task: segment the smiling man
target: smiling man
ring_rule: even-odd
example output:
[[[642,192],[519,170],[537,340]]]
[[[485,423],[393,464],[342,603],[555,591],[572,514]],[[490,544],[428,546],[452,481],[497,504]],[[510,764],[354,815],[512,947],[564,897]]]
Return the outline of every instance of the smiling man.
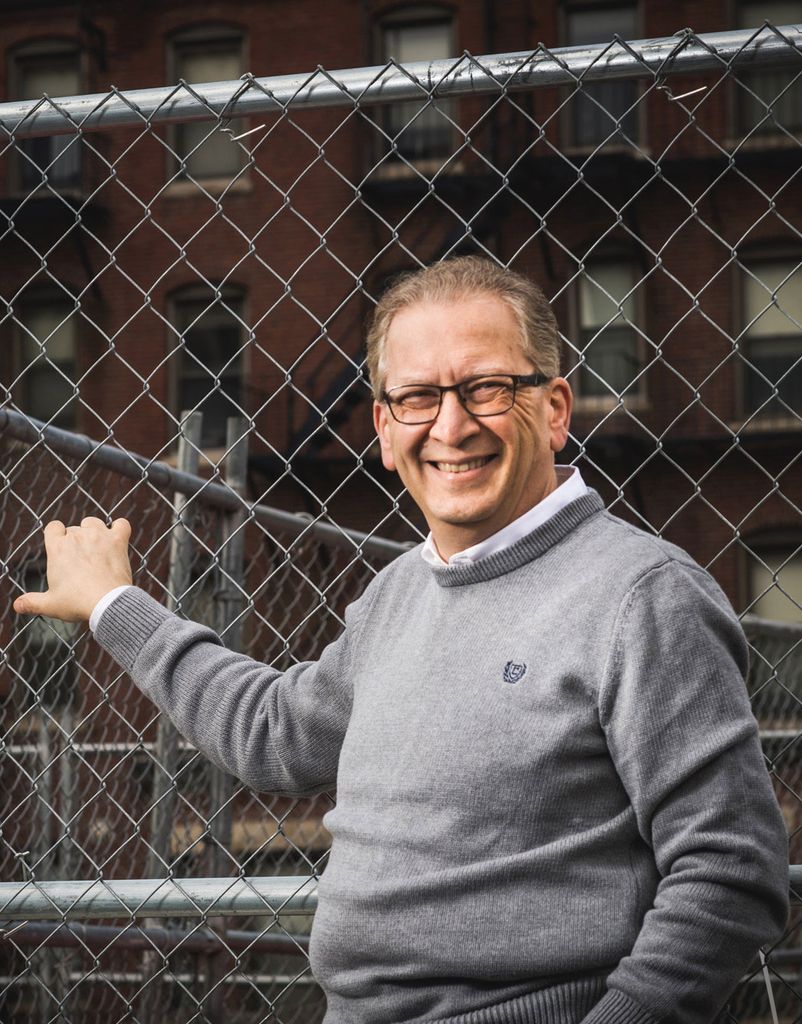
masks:
[[[374,416],[384,464],[399,474],[431,527],[428,540],[380,573],[346,615],[346,629],[317,662],[296,665],[283,674],[225,649],[209,629],[178,619],[130,583],[126,522],[47,525],[48,593],[18,598],[17,611],[89,620],[96,637],[195,745],[256,789],[299,795],[337,786],[337,806],[325,819],[334,839],[312,935],[311,964],[328,997],[327,1024],[706,1024],[714,1019],[761,944],[778,937],[788,912],[785,832],[767,777],[744,685],[747,657],[744,637],[723,592],[684,552],[611,516],[574,469],[555,468],[554,455],[566,443],[571,407],[570,386],[559,375],[558,329],[545,298],[530,281],[482,259],[463,257],[402,278],[380,301],[368,336],[368,359],[375,395]]]

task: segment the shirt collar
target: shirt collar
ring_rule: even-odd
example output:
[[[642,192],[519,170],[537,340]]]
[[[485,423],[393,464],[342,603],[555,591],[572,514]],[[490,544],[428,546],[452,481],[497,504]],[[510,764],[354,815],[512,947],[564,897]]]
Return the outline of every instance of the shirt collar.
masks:
[[[475,562],[507,547],[529,534],[574,500],[586,494],[588,490],[577,467],[557,466],[558,487],[532,508],[488,538],[450,557],[447,563],[440,557],[430,531],[420,552],[425,562],[431,566],[457,565]]]

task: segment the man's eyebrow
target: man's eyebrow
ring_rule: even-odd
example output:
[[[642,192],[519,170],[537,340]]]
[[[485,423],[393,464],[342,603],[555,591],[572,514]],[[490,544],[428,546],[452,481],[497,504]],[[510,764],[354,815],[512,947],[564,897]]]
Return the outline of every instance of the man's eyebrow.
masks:
[[[516,372],[506,368],[478,368],[459,377],[458,382],[469,380],[476,377],[501,375],[516,376]],[[414,384],[429,384],[433,385],[437,383],[420,375],[398,380],[389,387],[396,387]]]

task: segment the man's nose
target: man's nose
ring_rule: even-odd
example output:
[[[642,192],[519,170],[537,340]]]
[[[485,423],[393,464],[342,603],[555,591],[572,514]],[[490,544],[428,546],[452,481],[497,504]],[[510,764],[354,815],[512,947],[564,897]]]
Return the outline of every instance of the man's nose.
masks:
[[[436,419],[432,424],[429,432],[430,436],[449,445],[456,446],[468,437],[472,436],[480,431],[480,426],[476,418],[470,414],[459,399],[456,393],[452,391],[448,391],[443,394],[440,408]]]

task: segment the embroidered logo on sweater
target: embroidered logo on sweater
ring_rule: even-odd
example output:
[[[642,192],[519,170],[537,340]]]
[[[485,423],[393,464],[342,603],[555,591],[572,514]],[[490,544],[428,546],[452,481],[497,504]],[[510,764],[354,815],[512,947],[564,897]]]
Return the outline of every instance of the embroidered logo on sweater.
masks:
[[[508,661],[505,666],[503,672],[503,678],[505,682],[512,684],[518,683],[523,677],[528,669],[526,663],[517,663],[512,661]]]

